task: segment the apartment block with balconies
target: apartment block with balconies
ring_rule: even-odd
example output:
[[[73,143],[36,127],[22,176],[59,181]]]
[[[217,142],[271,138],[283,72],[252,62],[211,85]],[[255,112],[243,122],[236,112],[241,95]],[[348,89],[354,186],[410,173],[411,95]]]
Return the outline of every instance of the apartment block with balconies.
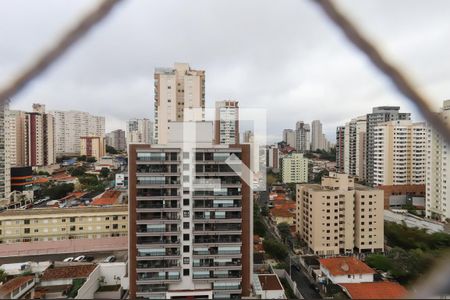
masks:
[[[138,297],[154,297],[158,298],[183,297],[232,298],[248,295],[250,289],[251,251],[251,237],[250,228],[251,206],[250,189],[240,176],[226,161],[230,157],[239,158],[249,166],[249,145],[214,145],[202,146],[197,144],[192,150],[188,151],[181,145],[131,145],[129,154],[130,220],[130,295]]]

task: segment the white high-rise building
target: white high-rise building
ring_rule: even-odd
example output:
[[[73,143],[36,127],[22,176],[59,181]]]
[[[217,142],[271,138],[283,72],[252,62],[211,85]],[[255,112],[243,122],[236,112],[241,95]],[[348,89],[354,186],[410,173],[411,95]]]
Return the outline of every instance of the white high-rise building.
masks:
[[[311,148],[311,140],[310,129],[310,125],[303,122],[304,121],[300,121],[296,123],[296,143],[295,147],[297,151],[301,152],[305,152],[310,150]]]
[[[374,184],[387,186],[396,185],[419,185],[425,183],[425,157],[426,135],[426,127],[424,123],[413,123],[409,120],[398,120],[396,121],[391,121],[380,124],[374,127]]]
[[[21,111],[14,110],[10,110],[6,112],[7,123],[6,121],[6,133],[8,137],[9,142],[7,146],[8,150],[8,159],[11,166],[25,166],[25,149],[26,145],[25,134],[25,123],[26,116],[25,112]]]
[[[295,147],[296,145],[296,132],[292,129],[284,129],[283,132],[283,141],[288,145],[292,147]]]
[[[167,144],[168,140],[168,132],[171,122],[196,121],[203,121],[205,118],[204,112],[205,104],[205,71],[201,70],[192,70],[188,63],[175,63],[173,68],[156,68],[154,76],[155,98],[155,123],[154,142],[157,144]]]
[[[365,151],[366,147],[366,116],[361,116],[353,119],[345,125],[344,142],[344,172],[349,175],[358,177],[360,179],[364,179],[366,170],[366,155]]]
[[[79,155],[80,151],[80,137],[85,136],[105,136],[105,117],[93,116],[86,112],[74,111],[52,111],[48,113],[54,116],[54,123],[56,156],[69,155]]]
[[[153,123],[149,119],[143,118],[145,119],[132,119],[127,122],[127,135],[126,139],[128,144],[153,144]]]
[[[216,101],[215,114],[214,129],[215,135],[214,133],[215,144],[239,144],[239,108],[238,101],[230,100],[226,100],[222,101]]]
[[[427,127],[427,145],[426,164],[427,168],[426,175],[426,217],[433,218],[440,220],[445,220],[450,218],[450,145],[444,141],[443,137],[429,124]],[[447,127],[450,122],[450,100],[445,100],[439,115],[446,123]]]
[[[283,183],[303,183],[308,182],[308,159],[304,157],[302,153],[292,153],[282,158],[282,179]]]

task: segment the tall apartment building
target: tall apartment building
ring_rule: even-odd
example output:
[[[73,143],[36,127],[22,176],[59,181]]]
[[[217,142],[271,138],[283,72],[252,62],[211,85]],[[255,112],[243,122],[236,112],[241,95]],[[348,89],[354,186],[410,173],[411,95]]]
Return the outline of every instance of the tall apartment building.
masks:
[[[283,132],[283,141],[288,145],[292,147],[296,147],[296,134],[295,130],[291,129],[284,129]]]
[[[304,157],[302,153],[292,153],[282,158],[282,179],[283,183],[301,183],[308,182],[308,159]]]
[[[103,137],[95,136],[84,136],[80,137],[80,153],[78,153],[82,156],[95,157],[97,161],[98,160],[106,154],[106,149],[105,140]]]
[[[344,133],[344,173],[348,174],[348,175],[357,177],[361,180],[364,180],[366,175],[366,127],[367,129],[366,120],[366,116],[362,116],[351,120],[350,122],[346,123]]]
[[[203,121],[205,117],[204,115],[205,101],[205,71],[191,69],[189,65],[185,63],[175,63],[173,68],[157,68],[154,75],[155,97],[155,121],[154,142],[157,144],[167,144],[168,140],[168,132],[171,122],[192,121]]]
[[[403,120],[410,120],[410,113],[399,113],[400,107],[393,106],[374,107],[372,113],[367,114],[367,128],[366,151],[366,182],[370,185],[374,185],[374,150],[375,152],[374,143],[374,128],[378,125],[382,123],[390,121]]]
[[[384,190],[385,204],[385,208],[389,208],[390,204],[396,202],[395,198],[412,196],[425,197],[426,133],[426,128],[424,123],[413,123],[408,120],[402,120],[400,121],[392,121],[380,124],[374,128],[374,185]]]
[[[26,117],[25,112],[21,111],[13,110],[8,110],[7,112],[6,133],[9,137],[8,148],[8,158],[11,166],[25,166],[26,164],[25,151],[27,142],[25,138],[26,134],[25,131]]]
[[[325,150],[327,147],[327,142],[322,130],[322,123],[318,120],[313,120],[311,124],[311,150],[315,151],[316,150]]]
[[[215,106],[215,111],[214,132],[215,130],[214,140],[216,144],[239,144],[239,137],[240,133],[239,128],[239,102],[232,100],[226,100],[222,101],[216,101]]]
[[[127,122],[127,144],[137,143],[140,144],[151,144],[154,142],[153,137],[153,123],[149,119],[143,118],[145,119],[132,119]]]
[[[279,169],[280,156],[280,152],[278,147],[275,145],[270,145],[272,146],[268,146],[266,150],[266,166],[269,168],[275,169]]]
[[[39,242],[74,239],[91,239],[108,237],[125,236],[128,234],[128,217],[127,206],[111,206],[108,207],[58,208],[42,208],[26,210],[7,210],[0,213],[0,243],[7,244],[25,242]]]
[[[432,218],[444,221],[450,218],[450,145],[444,141],[443,137],[430,125],[427,125],[427,132],[426,175],[426,216]],[[445,100],[442,108],[438,115],[442,118],[448,126],[450,122],[450,100]]]
[[[210,144],[197,144],[190,150],[183,149],[183,144],[151,145],[130,145],[129,152],[129,260],[130,298],[141,297],[149,297],[161,299],[188,298],[229,298],[249,296],[251,288],[252,264],[252,192],[248,182],[252,182],[250,178],[241,179],[245,172],[235,172],[225,161],[233,154],[242,160],[241,164],[250,167],[250,145],[215,145]]]
[[[33,112],[26,112],[25,115],[25,166],[44,166],[53,164],[56,162],[55,151],[55,143],[54,120],[52,115],[45,112],[45,105],[39,104],[33,104]]]
[[[56,156],[71,155],[78,155],[80,152],[80,136],[98,136],[105,137],[105,118],[103,117],[90,115],[89,113],[77,111],[51,111],[50,113],[54,118],[55,145],[56,151]]]
[[[356,184],[353,178],[345,174],[330,173],[329,177],[323,177],[321,184],[297,184],[297,231],[313,253],[319,255],[334,255],[357,252],[366,252],[383,251],[384,246],[383,191]]]
[[[5,102],[0,102],[0,202],[6,201],[9,196],[10,190],[10,169],[9,160],[7,159],[8,155],[8,147],[7,149],[9,134],[6,132],[7,128],[6,117],[9,106],[9,101]]]
[[[247,130],[243,132],[243,143],[251,143],[253,138],[253,132],[251,130]]]
[[[336,171],[340,173],[344,173],[345,163],[345,126],[338,126],[336,130]]]
[[[310,151],[311,147],[310,126],[302,121],[300,121],[296,123],[296,142],[295,147],[297,151],[302,152]]]
[[[120,151],[125,151],[126,149],[126,142],[125,131],[121,130],[122,129],[118,129],[106,134],[106,145],[110,146]]]

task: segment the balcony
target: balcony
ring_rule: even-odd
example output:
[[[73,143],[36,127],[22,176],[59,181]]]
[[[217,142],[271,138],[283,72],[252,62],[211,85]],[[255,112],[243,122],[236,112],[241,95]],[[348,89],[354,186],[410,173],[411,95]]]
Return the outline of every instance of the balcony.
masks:
[[[193,250],[193,255],[196,256],[225,256],[230,257],[239,258],[242,256],[241,251],[241,247],[224,247],[221,246],[217,247],[194,247]]]
[[[137,215],[137,220],[136,222],[138,225],[143,224],[160,224],[177,223],[180,221],[180,217],[178,213],[176,212],[138,212]]]
[[[153,248],[151,249],[138,249],[137,258],[138,262],[140,260],[159,259],[162,257],[178,257],[180,256],[180,252],[179,248]]]
[[[139,237],[138,235],[137,240],[137,248],[147,248],[150,246],[156,246],[160,245],[162,246],[167,245],[172,246],[176,245],[179,246],[180,244],[180,240],[176,237],[173,236],[169,237],[152,236],[148,237]]]
[[[193,279],[196,280],[216,281],[217,280],[234,280],[242,278],[241,271],[234,270],[230,271],[195,271],[194,269],[193,274]]]
[[[139,260],[141,261],[138,261],[136,266],[137,272],[141,272],[156,271],[155,269],[161,270],[165,270],[169,269],[174,270],[179,270],[180,268],[180,264],[179,260],[149,260],[145,261]]]
[[[142,224],[137,226],[137,236],[161,236],[165,235],[167,236],[174,235],[178,235],[181,231],[180,232],[180,227],[174,224],[148,224],[142,225]]]
[[[194,232],[196,233],[200,233],[204,232],[205,233],[212,232],[212,233],[220,231],[230,233],[241,234],[242,230],[241,223],[237,223],[225,224],[221,223],[213,224],[205,223],[207,224],[195,224],[194,227]]]
[[[156,282],[162,281],[166,282],[167,281],[176,281],[180,280],[180,273],[178,272],[147,272],[143,273],[138,273],[137,280],[137,281],[138,286],[140,284]]]
[[[214,236],[207,235],[203,236],[194,236],[193,244],[211,244],[219,246],[221,244],[242,244],[241,235],[231,236]]]
[[[181,208],[178,201],[174,201],[166,200],[168,201],[161,200],[149,202],[138,201],[137,206],[137,212],[157,212],[164,211],[168,212],[177,211]]]
[[[136,170],[137,174],[147,175],[150,174],[154,175],[173,176],[178,176],[181,174],[178,168],[178,164],[173,164],[169,165],[168,164],[164,165],[138,165]]]
[[[156,189],[148,188],[138,188],[137,191],[137,195],[136,193],[137,198],[144,198],[144,197],[148,199],[178,199],[180,198],[175,196],[180,196],[180,193],[178,188],[154,188]]]

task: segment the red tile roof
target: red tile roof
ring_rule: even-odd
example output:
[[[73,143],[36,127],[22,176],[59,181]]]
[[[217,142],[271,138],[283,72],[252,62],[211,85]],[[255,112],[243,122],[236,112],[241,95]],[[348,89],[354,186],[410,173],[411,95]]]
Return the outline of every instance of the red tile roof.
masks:
[[[359,274],[375,274],[376,272],[371,268],[367,265],[361,261],[353,257],[336,257],[332,258],[319,259],[320,264],[329,271],[330,274],[334,276],[344,275]]]
[[[262,289],[265,290],[283,290],[283,288],[276,274],[259,274],[258,277],[261,284]]]
[[[378,282],[360,283],[352,283],[340,284],[348,294],[351,299],[397,299],[406,298],[408,291],[404,287],[399,284],[395,282],[383,281]]]
[[[110,190],[112,191],[107,191],[103,193],[100,197],[93,200],[91,204],[91,205],[95,205],[99,206],[104,205],[111,205],[116,204],[121,193],[120,191]]]
[[[34,276],[32,275],[28,275],[30,276],[24,276],[16,277],[8,281],[2,285],[0,287],[0,294],[5,295],[9,294],[17,288],[29,281],[32,280],[33,280]]]
[[[91,265],[86,265],[68,266],[52,268],[45,271],[41,278],[42,281],[46,281],[58,279],[85,278],[89,276],[96,267],[96,265],[90,264]]]
[[[254,252],[257,253],[261,253],[265,252],[263,245],[264,244],[254,244]]]

